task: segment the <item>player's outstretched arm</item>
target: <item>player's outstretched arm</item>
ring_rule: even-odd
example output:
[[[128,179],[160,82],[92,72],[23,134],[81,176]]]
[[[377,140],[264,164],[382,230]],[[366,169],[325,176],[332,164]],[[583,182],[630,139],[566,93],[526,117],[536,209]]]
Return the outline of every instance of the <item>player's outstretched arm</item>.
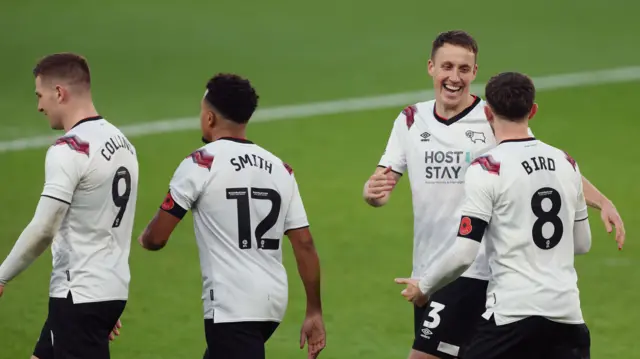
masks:
[[[12,250],[0,267],[0,287],[2,287],[22,272],[40,256],[52,242],[68,209],[69,205],[65,202],[42,195],[38,204],[33,218],[21,234]]]
[[[626,235],[625,231],[624,224],[614,204],[583,176],[582,179],[585,199],[588,206],[597,209],[601,210],[601,218],[608,233],[612,233],[614,226],[616,231],[615,238],[620,250],[624,244]]]
[[[304,285],[307,299],[306,317],[301,331],[300,348],[304,347],[306,341],[308,344],[308,348],[309,358],[316,358],[326,345],[326,334],[322,317],[320,268],[319,259],[313,240],[311,233],[308,227],[288,230],[286,233],[291,243],[296,260],[300,276]]]
[[[368,204],[374,207],[379,207],[384,205],[388,202],[391,193],[401,176],[400,174],[393,171],[391,167],[377,167],[374,173],[364,185],[363,193],[363,197]]]

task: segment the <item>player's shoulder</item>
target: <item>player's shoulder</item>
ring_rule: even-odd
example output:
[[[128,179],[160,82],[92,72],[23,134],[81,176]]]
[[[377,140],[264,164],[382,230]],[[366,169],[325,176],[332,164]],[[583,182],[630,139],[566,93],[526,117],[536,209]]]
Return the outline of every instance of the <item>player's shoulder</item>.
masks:
[[[470,164],[469,170],[473,173],[484,175],[485,174],[500,176],[501,172],[501,168],[503,167],[504,157],[503,152],[496,149],[498,148],[494,148],[490,150],[472,160]]]
[[[549,155],[554,157],[558,162],[558,160],[562,163],[567,167],[573,169],[574,172],[579,173],[579,170],[577,162],[572,155],[569,154],[566,150],[558,148],[554,146],[542,142],[549,154]]]
[[[429,100],[427,101],[419,102],[412,104],[407,105],[403,107],[398,115],[395,120],[396,125],[410,129],[413,125],[418,117],[423,118],[430,116],[432,116],[433,110],[435,104],[435,100]]]
[[[283,174],[287,174],[290,176],[294,176],[294,171],[291,165],[275,154],[269,150],[259,145],[255,145],[261,152],[263,157],[273,163],[274,167],[278,168],[279,173]]]

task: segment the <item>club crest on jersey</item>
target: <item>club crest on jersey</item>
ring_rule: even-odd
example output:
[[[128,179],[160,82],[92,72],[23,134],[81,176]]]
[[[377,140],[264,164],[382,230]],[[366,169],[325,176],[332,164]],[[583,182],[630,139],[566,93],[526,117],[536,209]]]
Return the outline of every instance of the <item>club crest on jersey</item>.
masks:
[[[500,174],[500,163],[494,159],[491,155],[486,155],[477,158],[470,164],[472,165],[479,164],[484,170],[490,173],[498,175]]]
[[[486,137],[484,133],[482,132],[478,132],[470,130],[465,131],[465,136],[471,140],[471,142],[475,143],[479,142],[486,143]]]
[[[572,166],[575,172],[576,170],[577,172],[576,166],[576,162],[567,152],[563,151],[567,160]]]
[[[195,151],[188,156],[186,157],[192,159],[194,163],[201,167],[208,169],[210,171],[214,160],[214,156],[209,154],[205,149],[201,149],[196,151]]]
[[[465,236],[471,233],[473,228],[472,226],[471,219],[466,216],[461,219],[459,231],[459,235],[464,236]]]
[[[410,129],[413,124],[414,124],[415,120],[415,115],[417,112],[417,107],[414,105],[405,108],[402,112],[405,115],[407,128]]]
[[[78,136],[74,135],[70,135],[68,136],[64,136],[59,138],[55,141],[54,146],[62,145],[66,144],[70,148],[75,151],[89,156],[90,147],[89,143],[81,140]]]

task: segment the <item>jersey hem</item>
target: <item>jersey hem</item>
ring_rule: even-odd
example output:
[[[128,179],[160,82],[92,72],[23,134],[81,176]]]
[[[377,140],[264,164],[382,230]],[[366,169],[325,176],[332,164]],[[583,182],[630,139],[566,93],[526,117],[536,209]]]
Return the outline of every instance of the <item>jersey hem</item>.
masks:
[[[205,316],[204,320],[213,320],[214,323],[224,323],[247,322],[275,322],[279,323],[283,320],[282,319],[272,318],[255,318],[251,317],[237,318],[232,318],[222,319],[211,317],[209,317]]]

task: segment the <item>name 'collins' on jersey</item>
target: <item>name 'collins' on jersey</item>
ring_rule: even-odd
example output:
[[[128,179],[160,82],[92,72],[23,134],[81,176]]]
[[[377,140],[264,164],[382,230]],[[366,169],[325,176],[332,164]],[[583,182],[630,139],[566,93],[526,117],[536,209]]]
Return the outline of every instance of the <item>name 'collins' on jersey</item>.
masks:
[[[53,267],[50,285],[50,298],[66,298],[70,290],[74,303],[82,303],[115,300],[127,300],[130,279],[129,256],[136,204],[138,181],[138,163],[135,148],[119,130],[100,116],[81,120],[48,150],[45,163],[45,184],[42,195],[68,203],[69,208],[52,243]]]
[[[403,110],[395,120],[385,151],[378,165],[384,167],[391,166],[393,171],[402,174],[408,171],[411,188],[414,219],[413,278],[419,278],[436,259],[443,255],[456,239],[462,203],[464,198],[464,178],[467,167],[476,158],[496,145],[495,138],[484,113],[485,102],[477,96],[472,105],[451,119],[444,119],[435,112],[435,100],[418,103]],[[490,272],[482,246],[476,261],[462,276],[488,280]]]
[[[178,205],[184,210],[192,209],[195,233],[199,251],[203,283],[204,319],[213,319],[215,323],[251,321],[282,321],[288,302],[288,287],[286,271],[282,263],[282,237],[286,231],[309,226],[306,214],[292,169],[272,153],[245,139],[223,138],[203,146],[182,161],[171,180],[170,191],[162,208],[166,211],[171,211],[173,206]]]

